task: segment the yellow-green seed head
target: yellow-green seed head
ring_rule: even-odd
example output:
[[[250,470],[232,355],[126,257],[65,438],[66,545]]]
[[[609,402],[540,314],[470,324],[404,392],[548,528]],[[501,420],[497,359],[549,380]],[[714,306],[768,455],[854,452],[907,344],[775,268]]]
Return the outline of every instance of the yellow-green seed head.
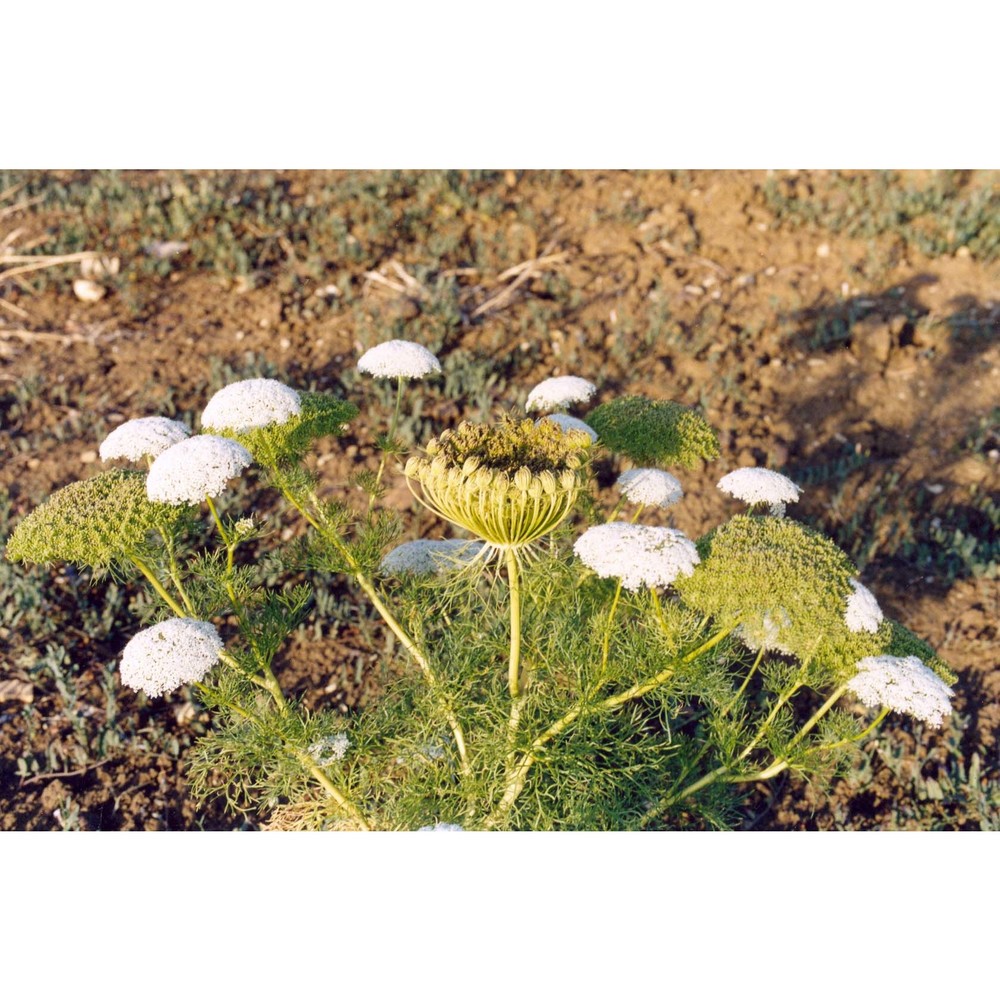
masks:
[[[137,471],[124,469],[104,472],[86,480],[71,484],[59,490],[20,522],[7,543],[6,554],[10,560],[46,564],[66,562],[81,567],[100,569],[127,562],[143,550],[150,532],[173,522],[183,511],[185,507],[149,501],[146,494],[146,474]]]
[[[420,485],[419,499],[446,520],[459,525],[498,549],[515,549],[528,545],[552,531],[570,513],[584,482],[591,441],[587,434],[563,431],[554,425],[504,417],[495,425],[464,423],[427,443],[424,457],[410,457],[403,470],[413,488],[414,481]]]
[[[848,672],[859,657],[881,653],[890,639],[888,625],[875,632],[851,632],[845,620],[846,603],[853,590],[850,581],[857,573],[847,556],[831,540],[789,519],[738,515],[706,536],[699,544],[702,562],[690,577],[678,579],[676,586],[685,604],[715,618],[720,625],[740,628],[752,646],[762,645],[807,659],[837,675]]]

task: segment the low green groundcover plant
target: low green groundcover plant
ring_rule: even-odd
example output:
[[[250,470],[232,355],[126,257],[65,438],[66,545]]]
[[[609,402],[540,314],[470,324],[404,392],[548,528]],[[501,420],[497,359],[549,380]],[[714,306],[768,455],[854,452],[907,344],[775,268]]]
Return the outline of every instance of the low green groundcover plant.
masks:
[[[436,357],[418,344],[391,340],[363,354],[360,371],[396,382],[396,402],[377,468],[353,477],[365,498],[359,510],[325,497],[303,460],[319,437],[341,434],[358,409],[349,402],[259,378],[232,383],[209,400],[196,435],[180,422],[149,416],[121,424],[101,445],[101,458],[146,467],[113,469],[62,489],[18,524],[5,549],[9,559],[141,576],[151,589],[154,619],[125,645],[120,666],[122,683],[155,699],[188,684],[215,714],[214,730],[196,746],[189,777],[199,796],[222,792],[235,810],[252,811],[279,829],[657,829],[732,825],[748,787],[786,770],[828,778],[893,709],[939,726],[950,713],[952,675],[931,649],[901,625],[886,618],[845,554],[830,540],[785,515],[801,491],[789,478],[762,468],[737,468],[717,485],[746,507],[696,541],[671,527],[649,524],[684,496],[682,484],[663,465],[690,467],[718,456],[717,434],[698,413],[675,403],[630,396],[603,402],[581,420],[564,411],[590,402],[597,388],[578,376],[546,379],[529,394],[525,412],[444,430],[401,468],[415,498],[446,522],[453,537],[399,542],[402,517],[384,505],[386,469],[404,453],[396,433],[407,383],[441,372]],[[308,711],[287,696],[273,667],[278,650],[311,609],[311,589],[306,584],[265,585],[277,564],[292,575],[342,573],[353,579],[399,642],[409,667],[385,688],[377,705],[347,719],[334,710]],[[251,466],[306,524],[305,541],[272,551],[269,567],[259,557],[274,540],[253,512],[221,513],[215,501]],[[603,513],[594,495],[594,462],[622,462],[616,506]],[[205,510],[213,523],[212,544],[199,551],[191,539]]]

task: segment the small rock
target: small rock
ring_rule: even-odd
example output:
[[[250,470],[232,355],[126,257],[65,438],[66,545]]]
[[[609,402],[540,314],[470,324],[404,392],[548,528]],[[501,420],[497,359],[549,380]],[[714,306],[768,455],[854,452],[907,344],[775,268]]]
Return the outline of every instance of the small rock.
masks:
[[[816,255],[821,258],[825,258],[829,257],[830,253],[830,247],[828,243],[822,243],[817,247],[816,251]]]
[[[182,241],[162,241],[149,243],[144,246],[145,252],[156,259],[162,260],[170,258],[188,250],[190,245]]]
[[[11,678],[12,679],[0,680],[0,702],[15,701],[25,704],[33,703],[33,686],[30,682]]]
[[[94,450],[88,450],[81,453],[79,457],[81,462],[84,464],[91,464],[97,461],[98,457],[98,452]]]
[[[72,286],[74,293],[79,300],[86,302],[96,302],[102,299],[106,293],[106,289],[102,286],[91,280],[81,278],[74,281]]]
[[[112,256],[113,257],[86,258],[80,262],[80,271],[83,278],[94,279],[117,275],[120,270],[120,258]]]

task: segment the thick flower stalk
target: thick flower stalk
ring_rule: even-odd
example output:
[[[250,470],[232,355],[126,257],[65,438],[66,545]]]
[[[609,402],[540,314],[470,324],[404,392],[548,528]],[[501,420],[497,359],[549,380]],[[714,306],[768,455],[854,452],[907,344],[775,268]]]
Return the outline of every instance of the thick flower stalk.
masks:
[[[506,559],[510,592],[511,641],[507,683],[512,700],[510,728],[512,738],[518,724],[523,683],[520,668],[521,620],[520,562],[531,545],[551,533],[571,512],[585,483],[590,444],[590,436],[575,430],[564,431],[549,421],[515,420],[506,416],[495,426],[464,423],[428,443],[425,456],[412,456],[404,466],[409,486],[419,501],[448,521],[469,531]]]

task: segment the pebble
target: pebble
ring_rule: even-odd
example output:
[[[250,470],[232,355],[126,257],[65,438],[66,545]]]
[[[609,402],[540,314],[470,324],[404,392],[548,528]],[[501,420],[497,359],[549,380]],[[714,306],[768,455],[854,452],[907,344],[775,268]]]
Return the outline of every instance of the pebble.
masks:
[[[823,243],[818,246],[816,250],[816,255],[821,258],[825,258],[829,257],[830,253],[830,247],[828,243]]]
[[[74,281],[72,286],[74,293],[79,300],[86,302],[96,302],[102,299],[106,293],[106,289],[102,286],[93,281],[81,278]]]
[[[96,462],[98,458],[98,454],[97,451],[91,449],[83,452],[79,455],[80,461],[84,464],[90,464]]]

